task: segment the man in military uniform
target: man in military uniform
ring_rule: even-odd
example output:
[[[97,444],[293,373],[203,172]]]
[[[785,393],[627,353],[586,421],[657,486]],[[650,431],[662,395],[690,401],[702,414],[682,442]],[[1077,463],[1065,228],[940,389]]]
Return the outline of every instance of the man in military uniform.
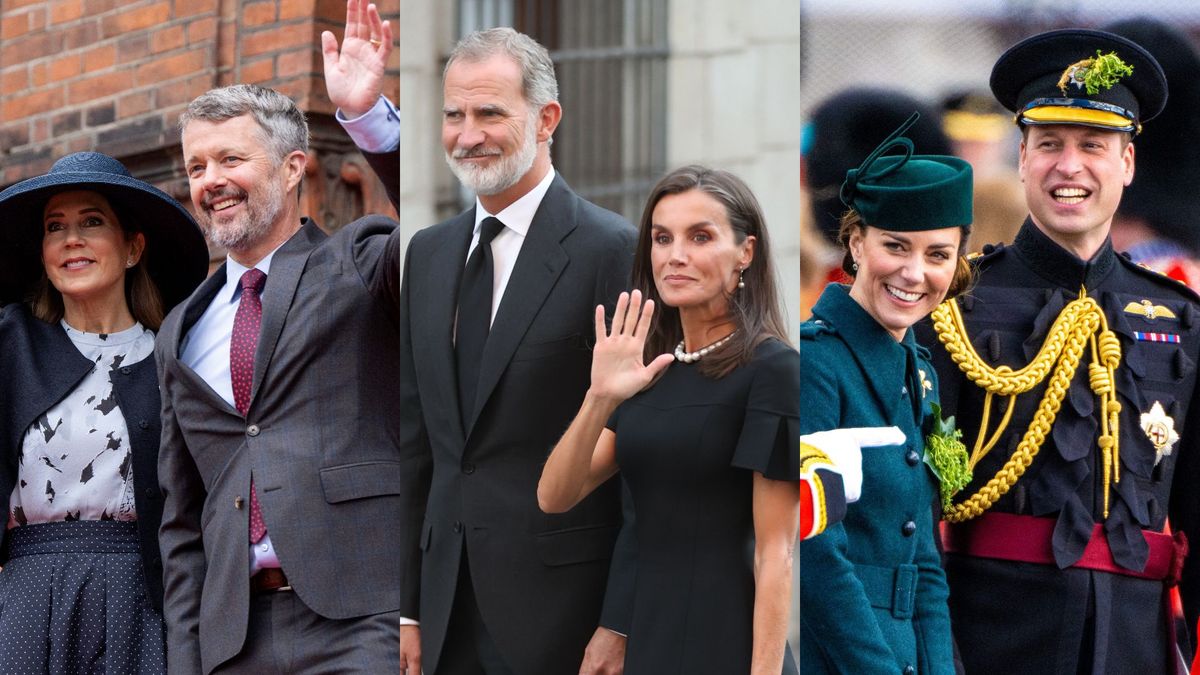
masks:
[[[1183,563],[1182,538],[1163,533],[1166,522],[1200,542],[1200,496],[1194,491],[1200,471],[1200,408],[1191,415],[1200,351],[1200,298],[1181,284],[1139,267],[1113,251],[1108,232],[1123,190],[1134,179],[1134,136],[1165,104],[1167,83],[1154,57],[1129,40],[1095,30],[1064,30],[1035,35],[1008,50],[994,66],[991,90],[1021,126],[1020,172],[1030,213],[1011,246],[990,248],[976,262],[978,281],[974,291],[935,310],[922,336],[937,363],[946,415],[956,415],[969,451],[974,478],[942,515],[952,626],[967,674],[1180,673],[1166,597]],[[1195,625],[1196,601],[1191,560],[1184,572],[1184,602]]]

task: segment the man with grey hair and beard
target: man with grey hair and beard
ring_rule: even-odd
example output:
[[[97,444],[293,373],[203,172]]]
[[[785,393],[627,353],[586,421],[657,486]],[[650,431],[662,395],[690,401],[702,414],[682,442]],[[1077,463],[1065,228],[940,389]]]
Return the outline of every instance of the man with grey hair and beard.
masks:
[[[156,346],[163,406],[159,477],[165,505],[161,531],[169,673],[202,673],[399,673],[400,616],[416,615],[417,590],[404,584],[417,547],[427,459],[400,448],[398,331],[400,245],[398,224],[382,216],[367,216],[328,236],[298,210],[308,144],[308,124],[293,102],[277,92],[248,84],[213,90],[191,102],[179,121],[192,204],[209,240],[229,250],[225,263],[164,321]],[[383,52],[391,48],[390,26],[384,21],[369,38]],[[372,164],[386,181],[399,181],[395,157]]]
[[[589,381],[595,306],[612,304],[628,284],[636,230],[625,220],[578,197],[551,165],[550,143],[562,115],[553,65],[546,50],[531,38],[506,27],[470,34],[457,44],[445,68],[442,138],[448,164],[461,183],[476,194],[475,205],[460,215],[415,233],[406,257],[400,303],[400,388],[401,444],[404,454],[431,457],[433,470],[420,540],[420,631],[425,672],[443,675],[545,675],[622,672],[631,573],[628,562],[615,563],[609,601],[605,601],[606,582],[622,517],[620,481],[610,481],[568,513],[548,516],[538,509],[535,487],[545,459],[583,399]]]

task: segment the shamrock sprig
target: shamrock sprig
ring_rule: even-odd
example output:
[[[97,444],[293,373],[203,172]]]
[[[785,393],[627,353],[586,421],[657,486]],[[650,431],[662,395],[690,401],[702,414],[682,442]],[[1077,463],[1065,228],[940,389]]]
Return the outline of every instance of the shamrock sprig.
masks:
[[[939,481],[939,490],[943,508],[948,510],[951,505],[951,498],[970,483],[972,476],[967,449],[961,440],[962,432],[955,428],[955,419],[953,415],[943,420],[940,406],[933,403],[931,407],[934,418],[933,430],[926,438],[924,460]]]

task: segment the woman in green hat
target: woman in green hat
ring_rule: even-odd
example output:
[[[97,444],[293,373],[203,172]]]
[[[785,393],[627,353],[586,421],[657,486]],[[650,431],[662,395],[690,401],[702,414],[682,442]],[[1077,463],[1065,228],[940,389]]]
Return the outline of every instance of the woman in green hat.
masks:
[[[937,381],[926,350],[917,345],[911,327],[944,300],[964,290],[972,276],[963,255],[971,218],[972,173],[968,163],[953,157],[913,155],[912,141],[900,135],[916,121],[916,114],[880,145],[856,170],[849,171],[841,196],[849,211],[843,216],[840,239],[846,249],[843,265],[853,284],[827,286],[814,308],[812,319],[801,326],[801,434],[837,428],[899,426],[907,441],[862,452],[862,497],[849,506],[844,520],[801,544],[801,665],[804,673],[954,673],[946,583],[935,542],[934,500],[941,474],[947,490],[960,480],[966,455],[927,451],[927,439],[939,421]],[[903,156],[882,156],[894,147],[904,150]],[[936,441],[937,450],[962,446]]]
[[[8,525],[0,534],[0,672],[7,674],[88,673],[165,673],[162,570],[157,539],[163,504],[157,481],[160,403],[153,352],[154,334],[167,311],[190,294],[206,273],[208,256],[203,237],[190,215],[170,196],[132,176],[120,162],[102,154],[84,151],[59,159],[49,172],[0,191],[0,323],[0,341],[7,355],[0,372],[0,494]]]

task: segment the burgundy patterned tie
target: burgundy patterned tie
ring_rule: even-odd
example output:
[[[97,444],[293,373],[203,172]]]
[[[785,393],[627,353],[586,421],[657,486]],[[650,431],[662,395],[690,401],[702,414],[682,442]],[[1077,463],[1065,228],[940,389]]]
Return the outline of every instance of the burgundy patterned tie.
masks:
[[[243,415],[247,413],[250,403],[254,366],[255,352],[259,336],[262,314],[260,294],[266,280],[266,274],[257,269],[249,269],[241,276],[240,283],[242,293],[235,316],[230,347],[230,370],[235,406]],[[252,544],[262,539],[267,531],[252,478],[251,486],[249,539]]]

